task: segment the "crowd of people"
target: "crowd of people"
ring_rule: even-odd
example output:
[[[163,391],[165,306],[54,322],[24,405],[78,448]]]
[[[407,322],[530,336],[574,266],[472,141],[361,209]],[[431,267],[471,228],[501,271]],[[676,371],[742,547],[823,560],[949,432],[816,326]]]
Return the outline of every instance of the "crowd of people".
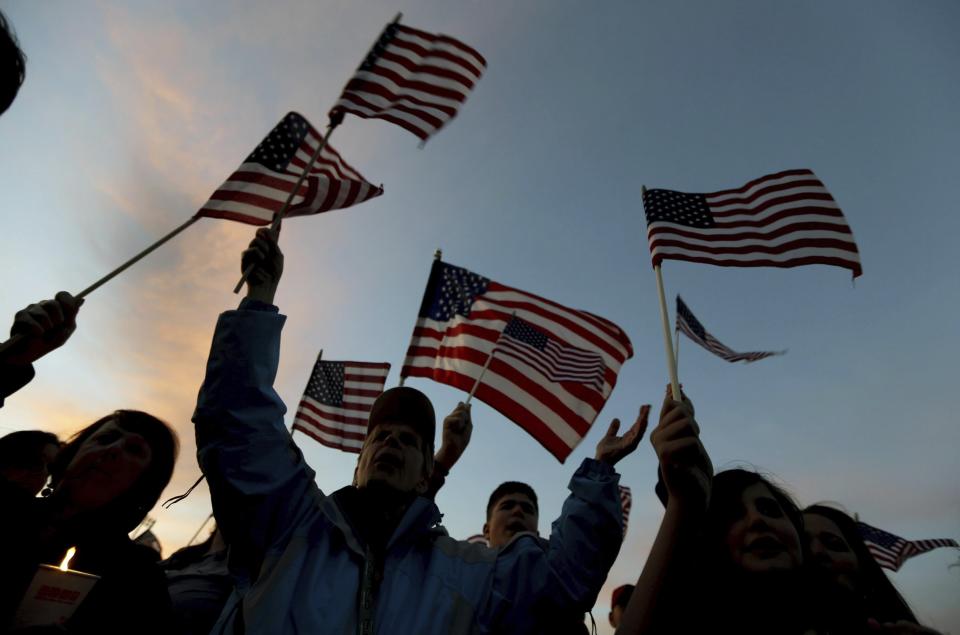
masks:
[[[636,450],[647,426],[647,408],[621,437],[616,422],[571,477],[568,496],[547,537],[541,536],[537,493],[526,483],[509,481],[494,489],[486,506],[485,544],[455,540],[443,529],[434,496],[469,443],[472,426],[469,406],[461,404],[442,422],[441,447],[435,450],[436,416],[428,396],[411,387],[390,388],[375,400],[351,484],[331,493],[322,492],[283,420],[286,408],[274,389],[284,320],[273,300],[284,268],[276,233],[262,228],[241,258],[241,269],[249,272],[246,298],[219,318],[194,416],[199,463],[210,487],[216,527],[208,539],[160,561],[157,552],[128,538],[170,482],[178,451],[177,436],[168,424],[145,412],[118,409],[87,425],[65,442],[45,431],[20,431],[0,438],[0,494],[6,519],[0,525],[0,543],[7,547],[0,598],[0,626],[8,631],[39,564],[60,562],[69,547],[77,547],[72,567],[100,578],[67,622],[30,626],[24,633],[557,633],[589,633],[586,619],[620,550],[624,527],[616,465]],[[803,509],[779,486],[758,473],[737,468],[715,473],[689,398],[673,399],[668,391],[650,437],[660,467],[657,489],[665,508],[659,531],[636,582],[615,589],[608,619],[618,633],[927,633],[867,550],[852,518],[839,509],[819,504]],[[68,342],[82,302],[64,291],[16,313],[8,340],[0,346],[0,401],[25,387],[34,375],[33,363]],[[24,58],[0,15],[4,70],[0,112],[10,105],[24,76]]]

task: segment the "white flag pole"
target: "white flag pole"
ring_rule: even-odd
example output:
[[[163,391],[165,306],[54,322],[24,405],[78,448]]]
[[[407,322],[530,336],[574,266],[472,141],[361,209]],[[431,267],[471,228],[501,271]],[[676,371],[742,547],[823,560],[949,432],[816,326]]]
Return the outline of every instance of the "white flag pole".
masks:
[[[469,393],[465,404],[469,404],[471,401],[483,378],[497,350],[500,340],[507,325],[505,323],[504,330],[500,331],[492,349],[486,360],[481,372]],[[510,319],[514,319],[516,315],[516,311],[512,311]]]
[[[674,332],[675,334],[675,368],[678,373],[679,361],[679,349],[680,333],[680,329],[676,328]]]
[[[671,336],[669,320],[660,265],[658,263],[654,268],[657,285],[666,354],[670,378],[672,398],[676,401],[681,401],[682,399],[677,372],[677,359],[674,352],[673,341]],[[641,186],[641,193],[645,194],[646,190],[645,186]]]

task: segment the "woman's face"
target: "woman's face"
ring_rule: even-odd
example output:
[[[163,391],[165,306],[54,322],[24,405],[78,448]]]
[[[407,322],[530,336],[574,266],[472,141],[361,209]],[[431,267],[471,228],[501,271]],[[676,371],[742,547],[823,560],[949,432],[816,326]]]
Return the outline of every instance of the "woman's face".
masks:
[[[98,509],[130,490],[151,463],[152,451],[146,439],[138,433],[129,431],[109,420],[84,441],[65,471],[59,489],[67,493],[71,502],[76,508],[86,511]]]
[[[810,564],[818,570],[826,573],[841,587],[851,591],[856,590],[856,580],[859,573],[859,563],[855,553],[844,537],[838,525],[828,517],[815,513],[804,513],[804,528],[811,560]]]
[[[726,537],[726,547],[734,565],[746,572],[757,573],[794,570],[802,564],[802,550],[797,529],[766,485],[762,483],[754,483],[742,492],[739,508],[733,511],[733,522],[729,526]]]

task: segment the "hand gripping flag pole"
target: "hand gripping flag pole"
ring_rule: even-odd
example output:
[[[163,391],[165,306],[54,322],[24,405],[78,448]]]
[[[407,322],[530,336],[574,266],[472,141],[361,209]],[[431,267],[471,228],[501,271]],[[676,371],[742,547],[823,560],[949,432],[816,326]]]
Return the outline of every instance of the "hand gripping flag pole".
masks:
[[[333,110],[330,114],[329,121],[326,132],[320,141],[311,158],[306,164],[295,185],[291,190],[280,210],[275,215],[270,227],[271,231],[276,232],[280,227],[283,219],[294,197],[300,190],[301,186],[315,164],[333,132],[342,122],[346,113],[339,110]],[[241,278],[233,289],[234,295],[239,292],[256,265],[251,263],[244,271]],[[402,13],[398,13],[391,24],[398,24],[402,17]]]
[[[677,361],[674,349],[665,297],[660,263],[654,266],[657,285],[666,354],[671,385],[671,390],[672,398],[676,401],[681,401],[682,397],[677,372]],[[646,187],[642,185],[641,190],[642,195],[646,192]]]

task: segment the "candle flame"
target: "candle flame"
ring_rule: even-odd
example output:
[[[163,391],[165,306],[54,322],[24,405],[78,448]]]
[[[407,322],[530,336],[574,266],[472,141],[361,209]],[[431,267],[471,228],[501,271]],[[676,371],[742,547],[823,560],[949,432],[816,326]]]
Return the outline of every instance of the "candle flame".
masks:
[[[76,547],[70,547],[67,551],[65,556],[62,561],[59,567],[61,571],[67,571],[69,567],[69,564],[76,552]]]

